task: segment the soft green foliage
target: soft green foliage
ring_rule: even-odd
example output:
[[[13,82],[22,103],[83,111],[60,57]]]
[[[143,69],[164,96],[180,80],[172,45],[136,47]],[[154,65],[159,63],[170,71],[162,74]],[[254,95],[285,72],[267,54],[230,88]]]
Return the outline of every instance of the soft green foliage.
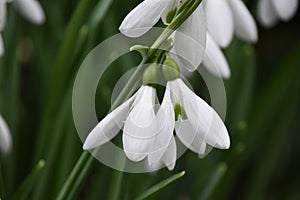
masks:
[[[44,26],[35,26],[22,19],[9,6],[9,20],[3,34],[6,49],[5,54],[0,60],[0,112],[7,120],[13,135],[13,151],[7,155],[0,155],[0,193],[2,200],[11,199],[80,199],[88,200],[99,199],[186,199],[300,199],[299,147],[300,139],[299,133],[300,107],[300,66],[299,15],[291,22],[278,25],[275,29],[267,30],[260,27],[260,42],[256,45],[250,45],[242,42],[236,38],[225,52],[231,68],[231,78],[225,81],[227,100],[226,122],[231,138],[231,148],[225,151],[213,150],[205,157],[200,159],[197,155],[189,151],[178,159],[174,171],[169,171],[165,168],[153,173],[133,174],[118,172],[98,162],[87,152],[82,153],[82,144],[78,136],[73,122],[71,97],[75,75],[82,61],[92,48],[102,41],[118,32],[118,27],[124,17],[139,1],[88,0],[76,1],[41,0],[41,3],[46,11],[47,21]],[[120,76],[139,63],[141,56],[134,51],[114,62],[106,72],[106,79],[100,80],[95,100],[99,119],[103,118],[110,109],[110,98],[114,86]],[[190,79],[195,92],[206,100],[207,92],[201,76],[195,75]],[[176,10],[168,15],[167,21],[171,23],[169,27],[178,29],[178,24],[172,22],[187,16],[174,17],[175,12],[180,14],[183,10]],[[153,48],[147,53],[148,47],[133,50],[142,50],[144,58],[142,63],[155,54]],[[158,47],[173,32],[168,29],[152,47]],[[164,72],[168,69],[162,68],[168,81],[178,77],[178,73]],[[184,117],[184,110],[179,105],[175,108],[176,116]],[[115,107],[133,92],[121,93],[122,98],[116,100]],[[130,80],[131,85],[140,84],[142,80]],[[186,6],[190,7],[194,1],[188,1]],[[114,142],[118,143],[122,139],[117,137]],[[143,74],[143,68],[136,74]],[[183,171],[187,172],[183,178]]]

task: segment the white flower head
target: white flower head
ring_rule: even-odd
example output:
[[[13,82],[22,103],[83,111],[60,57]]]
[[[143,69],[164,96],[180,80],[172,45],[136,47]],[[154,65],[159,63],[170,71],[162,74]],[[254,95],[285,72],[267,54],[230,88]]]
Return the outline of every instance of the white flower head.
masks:
[[[152,86],[143,85],[136,93],[136,94],[113,111],[109,114],[101,121],[98,124],[91,132],[88,136],[84,144],[83,149],[91,149],[100,146],[109,141],[116,136],[119,131],[123,128],[123,145],[125,153],[128,158],[133,161],[139,161],[145,158],[148,154],[151,143],[153,141],[156,129],[156,123],[154,107],[156,96],[156,91]]]
[[[7,124],[1,115],[0,116],[0,151],[4,152],[2,153],[7,153],[11,150],[12,144],[11,134]]]
[[[204,3],[205,16],[206,16],[208,32],[213,38],[219,46],[224,47],[228,46],[232,40],[234,33],[240,38],[248,42],[256,42],[258,38],[257,28],[254,20],[251,14],[245,5],[242,0],[205,0]]]
[[[39,1],[35,0],[13,0],[13,2],[12,2],[16,8],[24,18],[35,24],[40,25],[44,23],[45,21],[45,14],[43,9]]]
[[[204,67],[211,73],[217,77],[228,78],[230,77],[230,69],[227,61],[225,56],[220,48],[214,40],[210,35],[211,34],[207,33],[207,39],[205,56],[203,62]]]
[[[168,82],[162,104],[159,110],[157,119],[158,123],[157,126],[158,132],[155,137],[154,143],[149,154],[148,159],[150,165],[154,165],[160,161],[161,161],[167,166],[169,170],[173,169],[175,165],[177,157],[175,138],[173,132],[175,129],[176,137],[188,148],[199,155],[203,155],[206,153],[207,145],[221,149],[228,149],[230,145],[230,139],[226,128],[223,122],[214,109],[210,106],[187,87],[181,78]]]
[[[289,21],[296,13],[299,4],[298,0],[259,0],[257,6],[257,10],[259,22],[264,26],[268,28],[269,28],[273,26],[280,20],[285,21]]]

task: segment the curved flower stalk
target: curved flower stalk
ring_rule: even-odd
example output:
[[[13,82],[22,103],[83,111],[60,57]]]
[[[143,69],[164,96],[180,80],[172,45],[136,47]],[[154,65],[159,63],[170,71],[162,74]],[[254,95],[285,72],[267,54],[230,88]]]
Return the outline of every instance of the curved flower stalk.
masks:
[[[264,27],[269,28],[273,26],[280,20],[284,21],[285,22],[290,20],[296,13],[299,4],[298,0],[259,0],[257,6],[257,12],[259,21]]]
[[[171,22],[177,11],[178,11],[185,1],[179,0],[144,0],[126,16],[119,28],[121,33],[129,37],[138,37],[144,34],[148,31],[161,19],[167,25]],[[173,36],[174,42],[174,49],[177,54],[184,55],[189,62],[184,64],[187,68],[188,71],[192,71],[196,70],[196,68],[203,60],[205,50],[206,40],[206,25],[204,13],[202,4],[200,4],[190,17],[177,29]]]
[[[12,143],[10,130],[9,130],[8,126],[2,116],[0,114],[0,151],[4,153],[8,153],[11,149]]]
[[[204,155],[207,145],[221,149],[228,149],[230,146],[230,141],[227,129],[219,116],[214,109],[187,87],[180,77],[179,69],[175,62],[171,60],[164,63],[163,70],[166,79],[168,80],[166,89],[162,104],[158,111],[157,117],[158,121],[157,125],[158,129],[154,144],[148,158],[150,166],[160,161],[161,161],[171,170],[174,168],[176,160],[176,145],[174,141],[173,131],[175,130],[177,138],[188,148],[199,155]]]
[[[245,5],[242,0],[204,0],[204,6],[205,14],[207,22],[207,26],[209,34],[213,37],[217,44],[223,48],[228,46],[232,40],[234,33],[240,38],[248,42],[256,42],[258,38],[257,28],[254,20],[251,14]]]

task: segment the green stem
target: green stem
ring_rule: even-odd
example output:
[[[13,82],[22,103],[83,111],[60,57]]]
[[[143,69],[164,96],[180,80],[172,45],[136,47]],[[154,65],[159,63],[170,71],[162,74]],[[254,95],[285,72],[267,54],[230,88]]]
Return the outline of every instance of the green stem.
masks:
[[[1,165],[0,163],[0,198],[6,199],[5,190],[4,186],[4,182],[2,174],[2,170]]]
[[[131,77],[113,104],[111,108],[113,111],[116,107],[123,102],[128,95],[128,91],[131,91],[132,87],[136,82],[139,74],[144,70],[143,65],[148,62],[151,57],[155,55],[156,52],[159,48],[168,38],[173,32],[175,30],[189,17],[200,4],[201,0],[195,0],[191,7],[186,10],[186,12],[183,12],[174,19],[171,24],[166,27],[166,28],[154,43],[149,51],[147,56],[144,58]],[[80,184],[86,176],[91,168],[94,160],[92,154],[91,156],[87,151],[83,152],[68,178],[59,194],[57,199],[61,200],[64,199],[69,199],[68,195],[71,189],[74,193],[78,189]],[[116,176],[116,184],[119,186],[122,180],[122,174],[120,177]],[[114,194],[117,196],[119,194]]]
[[[49,129],[50,124],[55,113],[56,108],[60,101],[61,97],[64,93],[64,90],[66,86],[72,70],[72,65],[71,65],[75,47],[77,39],[80,31],[80,29],[90,13],[89,11],[93,5],[95,0],[81,0],[75,11],[71,21],[66,29],[64,36],[63,42],[59,49],[54,65],[54,70],[52,75],[52,79],[48,87],[49,89],[49,93],[46,104],[46,107],[43,119],[37,144],[37,149],[35,157],[37,159],[42,156],[46,142],[47,142],[47,131],[51,129]]]

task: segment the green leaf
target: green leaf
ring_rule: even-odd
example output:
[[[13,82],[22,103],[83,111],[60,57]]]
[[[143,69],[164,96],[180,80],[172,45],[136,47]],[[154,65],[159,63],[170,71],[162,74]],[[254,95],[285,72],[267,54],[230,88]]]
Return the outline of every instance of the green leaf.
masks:
[[[149,189],[141,195],[140,196],[135,199],[138,200],[146,199],[156,194],[162,190],[170,184],[177,180],[185,175],[185,171],[183,171],[170,177],[155,185]]]
[[[209,198],[214,191],[216,187],[220,181],[223,177],[227,170],[227,166],[226,163],[220,163],[215,171],[213,171],[213,173],[208,183],[207,184],[206,188],[204,189],[200,199],[204,200]]]
[[[28,197],[30,193],[37,181],[41,176],[40,176],[46,164],[44,160],[40,160],[28,177],[25,179],[15,194],[13,198],[15,200],[23,200],[28,199]]]

